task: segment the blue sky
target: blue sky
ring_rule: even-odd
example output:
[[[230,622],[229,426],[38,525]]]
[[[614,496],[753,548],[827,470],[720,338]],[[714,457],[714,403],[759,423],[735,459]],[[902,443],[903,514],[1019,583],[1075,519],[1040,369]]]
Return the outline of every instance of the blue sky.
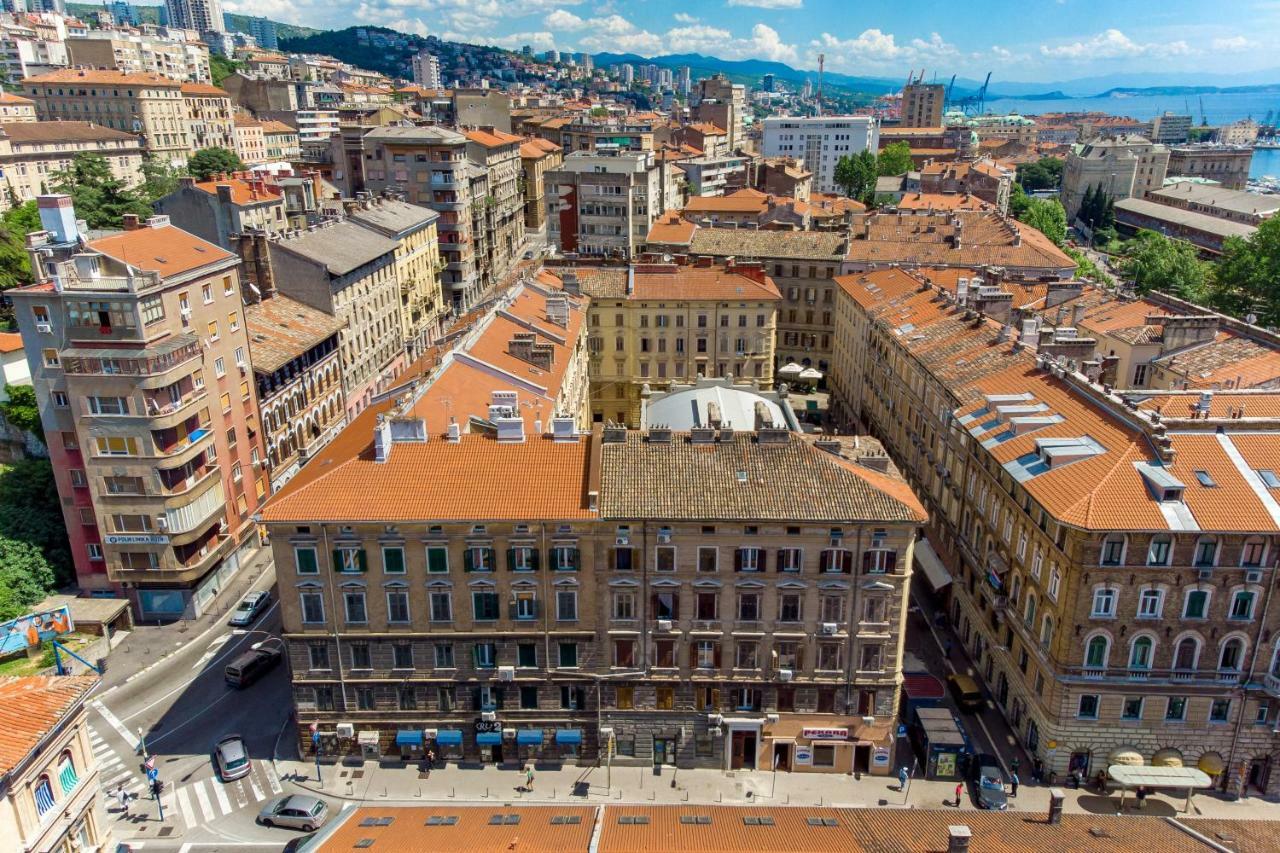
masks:
[[[582,0],[357,0],[352,4],[323,0],[224,0],[224,9],[331,29],[362,22],[457,40],[520,48],[629,52],[645,55],[697,52],[728,58],[776,59],[801,68],[816,68],[816,54],[825,52],[829,69],[854,74],[905,76],[910,68],[927,68],[941,77],[956,73],[977,77],[991,69],[999,79],[1022,81],[1060,80],[1123,72],[1245,72],[1280,66],[1270,47],[1280,42],[1280,0],[893,0],[609,0],[593,3]]]

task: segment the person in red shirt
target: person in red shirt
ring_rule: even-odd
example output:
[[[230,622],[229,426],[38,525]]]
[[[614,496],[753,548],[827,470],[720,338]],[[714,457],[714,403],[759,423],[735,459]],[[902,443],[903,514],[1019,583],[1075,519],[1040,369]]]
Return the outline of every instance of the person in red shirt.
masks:
[[[958,809],[961,805],[961,801],[963,792],[963,783],[957,783],[955,790],[955,804]]]

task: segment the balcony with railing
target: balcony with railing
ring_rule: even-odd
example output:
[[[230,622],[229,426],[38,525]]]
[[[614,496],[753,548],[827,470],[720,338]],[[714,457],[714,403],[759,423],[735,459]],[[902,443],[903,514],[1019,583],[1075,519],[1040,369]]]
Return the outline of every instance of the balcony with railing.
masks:
[[[1162,668],[1095,666],[1079,666],[1065,667],[1060,670],[1060,677],[1064,680],[1104,680],[1141,683],[1198,685],[1205,686],[1238,684],[1243,677],[1242,671],[1235,669],[1199,669],[1186,667]]]
[[[158,272],[143,271],[130,275],[102,275],[98,273],[98,256],[92,255],[52,264],[49,271],[56,290],[60,292],[95,293],[143,293],[160,287],[163,280]]]
[[[198,451],[202,451],[212,444],[213,430],[209,425],[201,423],[198,416],[193,416],[175,427],[151,431],[156,455],[162,458],[162,466],[168,468],[186,464],[194,460]]]
[[[69,375],[100,376],[120,375],[146,377],[141,384],[145,388],[158,388],[173,383],[171,372],[201,356],[201,346],[196,335],[182,334],[145,348],[86,348],[74,347],[63,350],[60,355],[64,372]]]

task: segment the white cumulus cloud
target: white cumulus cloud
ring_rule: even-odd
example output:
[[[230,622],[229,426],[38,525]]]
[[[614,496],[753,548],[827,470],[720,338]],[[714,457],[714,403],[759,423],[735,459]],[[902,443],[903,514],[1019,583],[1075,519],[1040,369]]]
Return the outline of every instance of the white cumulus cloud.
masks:
[[[1137,42],[1118,29],[1111,28],[1087,38],[1057,45],[1040,45],[1040,53],[1044,57],[1069,61],[1082,61],[1106,59],[1126,59],[1147,56],[1185,56],[1195,52],[1185,40],[1160,43],[1147,43]]]
[[[678,12],[673,15],[674,20],[680,23],[689,24],[697,24],[701,19],[683,12]]]

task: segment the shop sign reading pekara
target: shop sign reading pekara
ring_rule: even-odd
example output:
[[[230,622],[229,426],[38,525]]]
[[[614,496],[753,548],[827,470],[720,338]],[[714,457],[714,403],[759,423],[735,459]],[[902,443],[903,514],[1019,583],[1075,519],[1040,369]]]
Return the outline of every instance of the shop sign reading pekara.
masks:
[[[847,728],[820,727],[811,728],[807,727],[802,729],[801,737],[812,740],[847,740],[849,735]]]

